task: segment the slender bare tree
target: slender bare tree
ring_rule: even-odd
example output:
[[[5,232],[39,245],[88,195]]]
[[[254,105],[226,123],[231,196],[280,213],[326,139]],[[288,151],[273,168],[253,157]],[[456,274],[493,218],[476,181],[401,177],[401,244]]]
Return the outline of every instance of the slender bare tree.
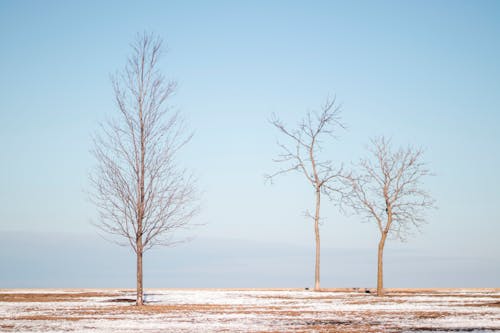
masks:
[[[285,164],[286,167],[266,177],[271,182],[276,176],[291,172],[300,172],[313,188],[315,195],[315,210],[314,215],[306,211],[306,216],[312,218],[314,222],[315,246],[315,276],[314,291],[320,291],[320,217],[321,197],[322,193],[333,199],[336,194],[344,196],[344,183],[339,180],[344,177],[342,164],[335,166],[331,160],[320,160],[319,156],[321,151],[324,137],[334,137],[338,129],[346,128],[341,121],[340,116],[341,109],[334,99],[328,99],[318,112],[308,112],[305,117],[299,124],[297,129],[290,130],[275,115],[271,120],[271,124],[287,137],[290,142],[288,145],[277,142],[283,152],[273,161]]]
[[[427,191],[422,188],[422,179],[432,174],[422,161],[423,150],[411,147],[392,150],[390,140],[380,137],[371,140],[370,152],[371,158],[361,160],[359,164],[359,175],[352,174],[347,180],[352,189],[352,194],[346,197],[346,203],[365,218],[376,223],[380,234],[378,249],[377,296],[384,296],[383,281],[383,251],[388,235],[404,241],[411,232],[412,227],[419,229],[425,221],[423,214],[425,210],[434,206],[434,201]]]
[[[158,62],[161,52],[162,39],[150,34],[145,33],[138,36],[132,45],[132,54],[123,71],[112,77],[115,99],[119,112],[117,117],[104,123],[94,138],[94,147],[92,152],[95,157],[97,164],[90,177],[93,188],[89,198],[98,208],[100,219],[96,224],[104,231],[121,237],[118,243],[131,246],[137,257],[137,286],[136,305],[143,305],[143,253],[155,245],[170,245],[174,243],[172,236],[176,230],[187,227],[193,216],[197,211],[197,193],[193,176],[184,169],[179,167],[176,158],[178,151],[190,140],[192,133],[188,132],[180,115],[168,108],[167,101],[176,88],[176,83],[165,79],[158,69]]]

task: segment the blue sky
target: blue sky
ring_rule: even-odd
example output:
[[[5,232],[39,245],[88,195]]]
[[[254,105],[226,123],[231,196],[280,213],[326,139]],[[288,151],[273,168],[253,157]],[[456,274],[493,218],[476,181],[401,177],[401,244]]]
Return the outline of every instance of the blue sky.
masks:
[[[313,206],[313,194],[299,174],[280,178],[272,186],[263,182],[263,175],[279,168],[271,161],[278,151],[275,142],[279,137],[267,121],[274,112],[289,125],[297,123],[306,111],[319,107],[328,96],[336,95],[343,106],[343,118],[349,129],[325,148],[324,157],[349,164],[365,155],[364,146],[373,135],[391,136],[395,144],[423,146],[426,150],[425,158],[436,175],[426,183],[440,209],[429,213],[427,226],[406,243],[391,242],[386,248],[388,279],[399,286],[447,286],[480,286],[488,286],[500,276],[500,206],[500,135],[497,127],[500,122],[500,2],[494,1],[143,1],[0,1],[0,92],[0,148],[2,152],[0,167],[0,231],[14,240],[35,233],[64,252],[97,255],[116,265],[130,253],[101,242],[89,221],[96,218],[95,209],[86,201],[87,175],[94,162],[90,153],[91,135],[101,121],[115,112],[109,75],[122,68],[130,52],[129,45],[137,32],[150,31],[162,36],[169,49],[160,66],[165,74],[179,82],[179,89],[170,104],[183,112],[196,136],[182,154],[182,163],[196,171],[203,191],[202,210],[195,222],[205,225],[191,231],[197,239],[179,248],[157,250],[150,260],[150,267],[159,267],[174,254],[185,263],[199,264],[199,256],[218,243],[213,255],[219,266],[235,264],[223,257],[237,242],[243,268],[215,277],[207,273],[214,268],[205,262],[195,273],[208,275],[205,286],[228,286],[250,266],[257,276],[241,282],[242,287],[263,286],[268,278],[271,286],[304,286],[312,280],[313,227],[301,214]],[[370,274],[378,238],[376,226],[359,222],[359,217],[340,214],[334,204],[324,204],[322,233],[324,286],[375,283]],[[36,273],[29,263],[35,261],[44,268],[45,256],[37,257],[43,243],[19,241],[23,250],[4,245],[1,267],[7,262],[17,265],[1,283],[14,287],[20,278]],[[156,270],[148,274],[157,286],[176,286],[192,280],[192,287],[204,286],[200,279],[189,280],[189,271],[172,263],[171,272]],[[71,285],[112,286],[114,280],[96,274],[81,281],[48,270],[46,286]],[[348,253],[371,267],[363,268],[351,264],[339,269],[341,253]],[[288,277],[267,277],[266,266],[276,267],[277,263],[287,264]],[[427,278],[419,281],[402,262],[406,256]],[[266,263],[257,247],[268,248],[281,249]],[[286,255],[289,247],[306,259],[300,260]],[[36,285],[35,279],[28,279],[22,286]],[[64,240],[74,234],[75,242]]]

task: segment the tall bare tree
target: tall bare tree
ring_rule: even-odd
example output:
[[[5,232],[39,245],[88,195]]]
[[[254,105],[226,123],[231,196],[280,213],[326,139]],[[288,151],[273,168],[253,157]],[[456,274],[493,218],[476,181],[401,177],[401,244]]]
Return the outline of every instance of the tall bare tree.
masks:
[[[411,227],[419,228],[425,221],[423,214],[425,210],[434,206],[434,201],[427,191],[422,188],[422,180],[431,174],[422,160],[423,150],[410,147],[397,149],[393,151],[389,140],[383,137],[371,139],[370,149],[371,158],[361,160],[359,164],[359,175],[349,177],[348,181],[352,189],[351,195],[346,196],[348,205],[368,220],[376,222],[380,235],[378,250],[377,295],[384,296],[383,281],[383,251],[388,235],[404,241],[411,231]]]
[[[121,237],[120,244],[131,246],[136,254],[137,264],[137,286],[136,305],[143,305],[143,253],[155,245],[173,245],[172,235],[176,230],[186,227],[197,210],[197,195],[194,178],[185,169],[179,168],[176,159],[177,153],[190,139],[192,134],[188,132],[180,115],[169,108],[166,103],[176,88],[176,83],[165,79],[158,69],[158,62],[161,52],[162,40],[154,35],[146,34],[138,35],[132,46],[132,53],[124,69],[112,78],[115,99],[119,113],[117,117],[108,121],[101,126],[101,130],[95,135],[93,151],[97,164],[90,177],[93,188],[89,198],[98,208],[100,219],[96,224],[104,231]]]
[[[341,109],[334,99],[328,99],[318,112],[308,112],[305,117],[299,124],[297,129],[290,130],[274,115],[270,123],[287,137],[290,143],[286,144],[277,143],[283,152],[273,161],[284,164],[287,166],[273,174],[266,176],[271,182],[276,176],[291,172],[300,172],[312,187],[315,195],[315,210],[314,215],[306,211],[306,215],[314,220],[315,247],[315,276],[314,291],[320,291],[320,217],[321,195],[324,194],[332,198],[337,194],[341,196],[345,193],[343,184],[340,180],[343,176],[343,165],[335,166],[331,160],[323,160],[319,157],[323,142],[325,137],[334,137],[337,130],[345,128],[340,118]]]

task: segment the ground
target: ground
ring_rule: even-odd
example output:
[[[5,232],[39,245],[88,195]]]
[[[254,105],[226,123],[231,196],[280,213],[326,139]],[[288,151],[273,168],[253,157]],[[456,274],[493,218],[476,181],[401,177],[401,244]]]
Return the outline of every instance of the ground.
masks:
[[[389,289],[386,297],[377,297],[363,289],[340,289],[317,292],[295,289],[243,289],[239,290],[217,289],[158,289],[146,290],[146,306],[136,307],[133,302],[134,292],[130,290],[58,290],[0,289],[0,332],[201,332],[344,332],[348,333],[397,332],[481,332],[500,331],[500,289]]]

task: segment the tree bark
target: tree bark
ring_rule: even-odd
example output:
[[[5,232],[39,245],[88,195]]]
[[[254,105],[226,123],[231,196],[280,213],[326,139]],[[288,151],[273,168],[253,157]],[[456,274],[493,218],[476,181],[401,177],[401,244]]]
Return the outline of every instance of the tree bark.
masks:
[[[140,97],[138,101],[139,107],[140,135],[140,173],[138,178],[139,182],[139,194],[137,240],[137,291],[136,306],[143,306],[143,222],[145,207],[145,156],[146,152],[145,135],[145,127],[143,113],[143,100],[142,96],[143,94],[144,70],[144,54],[141,63],[141,68],[140,75],[141,73],[140,86]]]
[[[320,291],[320,233],[319,229],[320,207],[320,202],[321,196],[319,187],[316,191],[316,206],[314,224],[315,222],[315,240],[316,244],[315,263],[315,280],[314,291]]]
[[[377,282],[377,296],[384,296],[383,281],[383,252],[387,235],[387,233],[383,233],[378,246],[378,261]]]
[[[142,306],[143,304],[143,255],[142,250],[137,252],[137,269],[136,300],[136,305],[138,306]]]

